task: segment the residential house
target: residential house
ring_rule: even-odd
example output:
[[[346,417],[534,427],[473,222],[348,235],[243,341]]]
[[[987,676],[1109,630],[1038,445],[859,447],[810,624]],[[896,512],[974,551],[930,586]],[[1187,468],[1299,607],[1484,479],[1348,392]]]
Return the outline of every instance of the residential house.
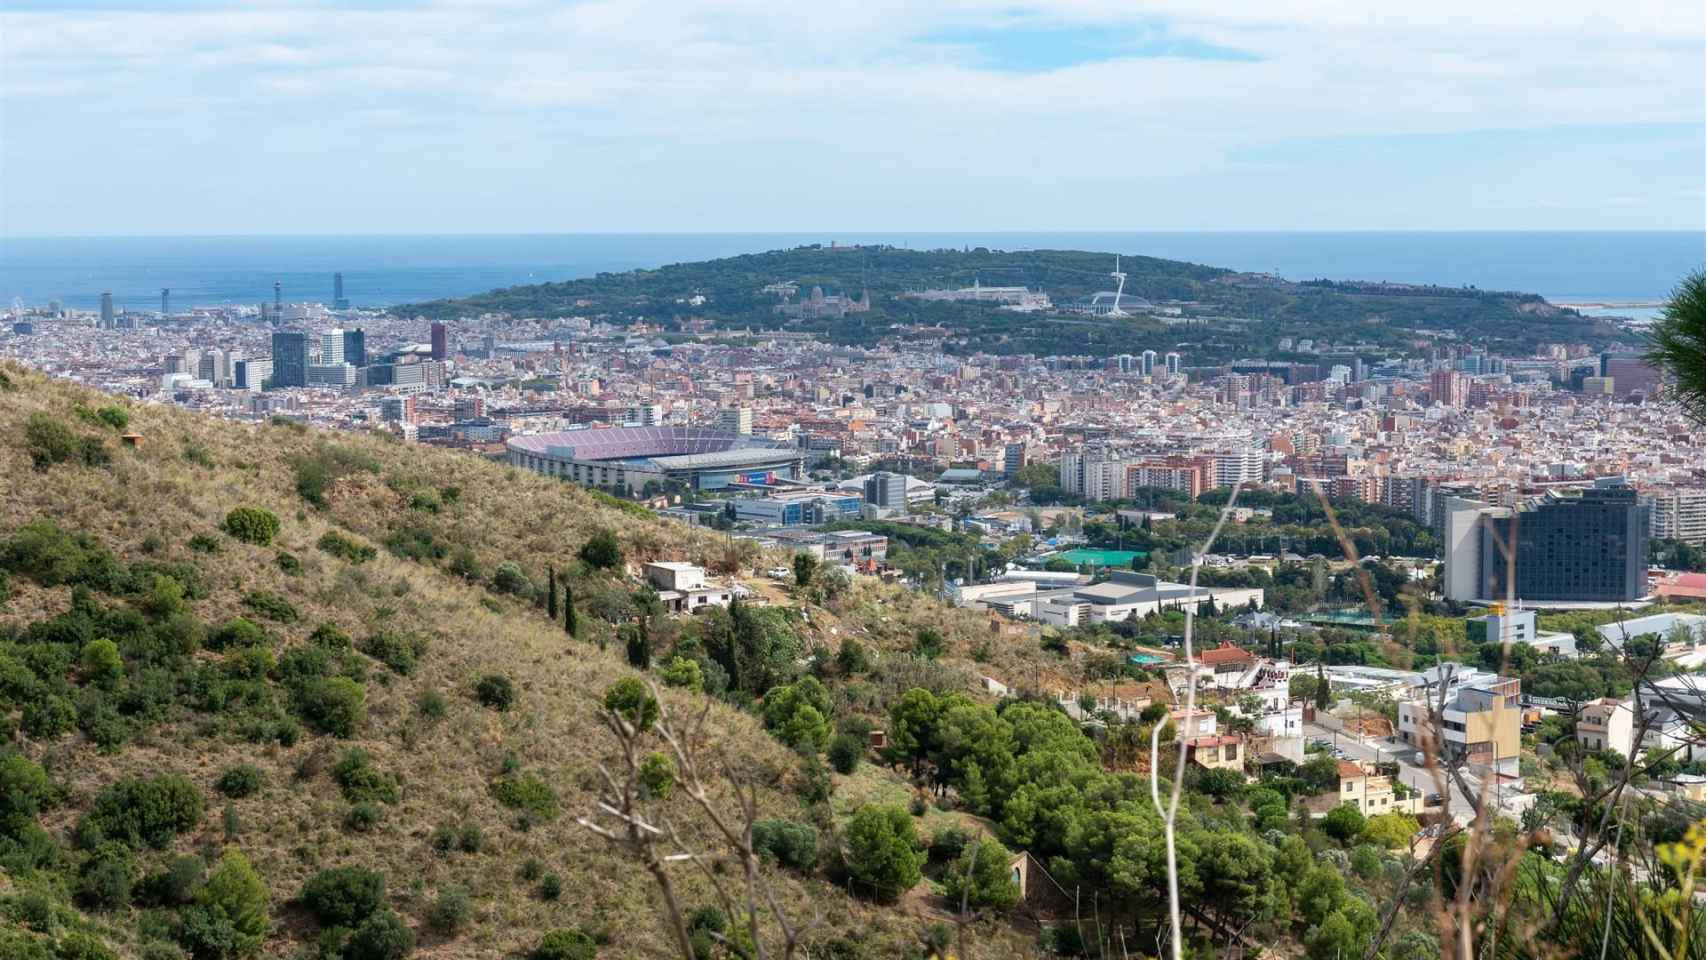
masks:
[[[1243,737],[1233,734],[1194,737],[1185,741],[1186,760],[1207,769],[1229,769],[1242,774],[1244,762]]]
[[[1430,702],[1426,692],[1398,704],[1399,713],[1398,736],[1404,742],[1420,749],[1435,748],[1448,760],[1461,760],[1475,767],[1513,777],[1518,775],[1522,713],[1520,679],[1495,676],[1459,686],[1442,711],[1442,731],[1434,732],[1430,717]]]
[[[1614,751],[1628,757],[1631,753],[1634,742],[1635,722],[1631,702],[1611,698],[1603,698],[1582,705],[1578,714],[1575,735],[1576,740],[1584,749],[1592,751]]]
[[[690,613],[712,606],[728,606],[735,595],[730,587],[708,581],[705,569],[693,564],[682,562],[651,562],[646,564],[644,570],[647,580],[652,584],[665,608],[672,613]]]

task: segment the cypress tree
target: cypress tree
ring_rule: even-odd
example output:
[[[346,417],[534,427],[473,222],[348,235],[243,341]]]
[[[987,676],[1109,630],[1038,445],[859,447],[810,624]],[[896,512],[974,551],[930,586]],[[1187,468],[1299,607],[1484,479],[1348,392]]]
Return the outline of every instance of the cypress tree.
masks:
[[[1331,702],[1330,687],[1325,677],[1323,664],[1318,660],[1318,666],[1316,698],[1316,706],[1318,710],[1327,710]]]
[[[557,614],[557,601],[556,582],[554,566],[548,566],[547,612],[550,620],[555,621]]]
[[[578,636],[578,619],[572,592],[572,586],[565,583],[563,590],[564,624],[566,634],[572,638]]]

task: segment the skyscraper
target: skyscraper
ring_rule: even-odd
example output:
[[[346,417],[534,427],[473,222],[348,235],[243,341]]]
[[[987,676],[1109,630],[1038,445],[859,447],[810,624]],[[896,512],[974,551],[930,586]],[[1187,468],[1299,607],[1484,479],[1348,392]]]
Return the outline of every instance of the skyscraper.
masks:
[[[348,309],[350,303],[345,296],[342,272],[335,272],[333,278],[333,309]]]
[[[274,292],[274,308],[275,314],[282,313],[282,283],[276,280],[273,286]]]
[[[170,316],[169,303],[170,292],[169,288],[161,288],[161,311],[162,317]]]
[[[440,322],[434,322],[431,326],[431,359],[436,360],[445,360],[448,356],[448,333],[446,325]]]
[[[1176,376],[1180,374],[1182,363],[1181,355],[1176,352],[1168,352],[1165,356],[1165,367],[1166,373],[1170,376]]]
[[[1613,603],[1640,599],[1647,594],[1646,563],[1652,507],[1639,501],[1635,489],[1614,478],[1604,478],[1578,496],[1568,496],[1554,490],[1535,501],[1514,509],[1461,500],[1451,502],[1447,525],[1446,574],[1447,596],[1460,600],[1503,600],[1513,594],[1518,601],[1596,602]]]
[[[101,297],[101,306],[100,329],[109,330],[116,327],[112,295],[110,292],[102,292]]]
[[[1141,373],[1145,376],[1151,376],[1154,374],[1158,356],[1156,351],[1152,350],[1144,350],[1141,355]]]
[[[346,362],[344,331],[338,327],[322,332],[321,339],[321,345],[320,364],[325,365],[339,364]]]
[[[362,328],[343,330],[343,361],[359,368],[367,366],[367,355],[365,347],[365,334]]]
[[[272,386],[277,387],[302,387],[307,385],[308,349],[308,333],[294,331],[283,331],[272,334]]]

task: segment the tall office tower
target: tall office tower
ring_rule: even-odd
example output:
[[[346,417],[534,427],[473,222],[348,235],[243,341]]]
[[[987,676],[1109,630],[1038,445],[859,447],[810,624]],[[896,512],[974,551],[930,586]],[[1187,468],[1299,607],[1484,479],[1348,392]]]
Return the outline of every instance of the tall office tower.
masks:
[[[322,333],[320,340],[320,364],[325,365],[340,364],[346,362],[344,331],[338,328],[333,328]]]
[[[1141,355],[1141,373],[1146,376],[1153,376],[1158,356],[1155,350],[1144,350]]]
[[[274,308],[275,314],[282,313],[282,285],[280,281],[275,281],[274,286]]]
[[[333,308],[341,310],[349,308],[349,302],[345,296],[342,272],[335,272],[333,278]]]
[[[1180,374],[1182,365],[1182,359],[1180,354],[1176,352],[1168,352],[1165,356],[1165,367],[1166,373],[1170,376],[1176,376]]]
[[[161,288],[161,314],[163,318],[170,316],[169,302],[170,294],[169,288]]]
[[[1117,369],[1119,373],[1132,373],[1136,365],[1136,357],[1130,354],[1121,354],[1116,357]]]
[[[1012,477],[1027,464],[1028,453],[1026,443],[1010,443],[1005,445],[1003,453],[1003,464],[1002,468],[1004,476]]]
[[[1441,369],[1433,372],[1430,376],[1430,393],[1435,405],[1458,407],[1463,406],[1467,398],[1468,379],[1460,372],[1448,369]]]
[[[115,329],[116,327],[112,295],[110,292],[102,292],[101,297],[100,329],[106,330]]]
[[[1607,352],[1600,355],[1600,377],[1611,379],[1611,391],[1617,396],[1627,396],[1633,393],[1640,393],[1648,397],[1653,396],[1660,384],[1660,374],[1658,369],[1649,363],[1641,353],[1625,353]]]
[[[431,326],[431,359],[436,360],[445,360],[448,356],[448,331],[446,325],[441,322],[434,322]]]
[[[219,384],[221,369],[225,363],[225,352],[219,349],[211,349],[203,352],[195,371],[196,378]]]
[[[750,435],[752,431],[753,410],[749,407],[730,407],[719,410],[719,428],[724,431],[742,435]]]
[[[294,331],[282,331],[272,334],[272,383],[274,387],[303,387],[307,385],[308,351],[309,338],[307,333]]]
[[[272,375],[272,362],[270,358],[246,358],[236,360],[233,365],[233,386],[239,389],[254,392],[258,392],[265,388]]]
[[[362,328],[343,330],[343,361],[359,368],[367,366],[367,353],[365,347],[365,334]]]
[[[1460,502],[1449,515],[1445,582],[1462,592],[1473,583],[1476,600],[1503,600],[1513,592],[1518,601],[1597,602],[1611,603],[1638,600],[1647,594],[1646,563],[1652,507],[1640,501],[1635,490],[1617,478],[1603,478],[1574,498],[1552,489],[1543,497],[1515,509]],[[1514,570],[1506,553],[1514,529]]]
[[[903,474],[884,472],[878,472],[871,475],[864,483],[864,492],[866,504],[881,510],[904,513],[908,510],[907,487],[907,476]]]

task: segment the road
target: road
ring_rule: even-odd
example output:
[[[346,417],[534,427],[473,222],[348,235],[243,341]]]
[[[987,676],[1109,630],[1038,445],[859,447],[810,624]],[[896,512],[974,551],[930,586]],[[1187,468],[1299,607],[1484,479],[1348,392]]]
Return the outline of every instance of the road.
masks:
[[[1434,777],[1424,766],[1410,762],[1407,758],[1415,753],[1413,748],[1394,738],[1360,738],[1311,723],[1304,723],[1303,734],[1308,739],[1318,738],[1332,743],[1352,758],[1378,763],[1396,762],[1399,769],[1398,781],[1425,796],[1440,792]],[[1455,790],[1451,806],[1453,819],[1460,823],[1466,823],[1473,819],[1474,806],[1447,775],[1447,781]],[[1481,790],[1479,778],[1465,770],[1464,781],[1472,793]]]

